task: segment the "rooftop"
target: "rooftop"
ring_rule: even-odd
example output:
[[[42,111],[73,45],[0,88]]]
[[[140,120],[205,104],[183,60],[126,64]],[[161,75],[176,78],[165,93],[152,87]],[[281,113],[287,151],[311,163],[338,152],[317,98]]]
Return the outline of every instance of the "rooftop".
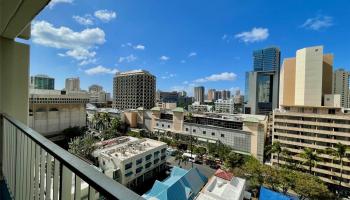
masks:
[[[108,157],[113,158],[120,159],[118,160],[122,161],[153,149],[164,145],[166,146],[166,143],[154,140],[147,138],[143,138],[141,139],[133,137],[127,136],[124,136],[116,138],[96,143],[93,145],[97,146],[97,149],[92,153],[94,157],[98,157],[101,154]]]
[[[200,193],[197,197],[196,200],[235,200],[244,199],[241,197],[243,197],[245,189],[246,180],[241,178],[235,177],[234,177],[229,173],[222,170],[218,170],[215,174],[215,176],[211,178],[207,184]],[[226,179],[231,178],[228,180]]]

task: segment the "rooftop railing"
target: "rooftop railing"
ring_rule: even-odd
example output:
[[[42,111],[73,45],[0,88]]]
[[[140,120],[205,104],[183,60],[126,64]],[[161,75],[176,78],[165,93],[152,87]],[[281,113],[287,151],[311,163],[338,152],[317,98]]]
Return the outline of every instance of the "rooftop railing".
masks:
[[[31,129],[17,120],[5,114],[0,114],[0,143],[2,140],[2,150],[0,149],[2,156],[2,174],[11,198],[16,200],[29,199],[51,199],[53,200],[64,199],[111,199],[134,200],[143,199],[142,197],[127,188],[121,184],[107,177],[92,166],[53,143],[40,134]]]

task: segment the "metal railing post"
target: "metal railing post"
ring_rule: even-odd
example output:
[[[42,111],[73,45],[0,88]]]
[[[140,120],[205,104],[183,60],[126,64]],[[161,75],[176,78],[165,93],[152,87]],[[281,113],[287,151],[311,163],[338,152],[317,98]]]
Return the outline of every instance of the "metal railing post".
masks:
[[[3,128],[4,130],[3,123],[4,125],[3,120],[3,116],[1,112],[0,114],[0,181],[4,180],[3,179],[2,165],[3,159],[3,155],[4,151],[3,146],[3,135],[4,131]]]

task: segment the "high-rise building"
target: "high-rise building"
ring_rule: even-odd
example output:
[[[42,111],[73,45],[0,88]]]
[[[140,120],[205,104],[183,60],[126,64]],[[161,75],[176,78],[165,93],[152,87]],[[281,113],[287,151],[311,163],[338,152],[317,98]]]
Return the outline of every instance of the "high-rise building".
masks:
[[[68,92],[75,92],[80,91],[80,81],[79,77],[75,78],[67,78],[65,81],[65,90]]]
[[[340,94],[341,96],[341,106],[345,108],[349,108],[350,107],[349,103],[349,81],[350,73],[346,71],[343,69],[338,69],[334,71],[333,76],[333,93],[336,94]]]
[[[186,97],[187,96],[187,92],[185,91],[180,91],[179,93],[178,91],[178,96],[181,97]]]
[[[214,89],[209,89],[208,92],[208,100],[211,101],[215,101],[216,99],[216,90]]]
[[[231,95],[230,91],[228,90],[223,90],[221,91],[221,95],[222,99],[221,97],[222,100],[226,100],[230,99]]]
[[[316,46],[314,47],[304,48],[297,51],[295,58],[288,58],[284,60],[280,75],[280,93],[279,95],[280,105],[292,105],[315,106],[319,106],[324,105],[323,98],[325,94],[332,94],[332,75],[333,55],[329,54],[323,55],[323,46]]]
[[[282,155],[279,159],[279,165],[294,165],[306,171],[310,170],[313,175],[317,176],[322,180],[328,183],[339,185],[340,181],[342,186],[350,188],[350,168],[345,166],[349,166],[350,162],[347,160],[342,163],[338,160],[327,154],[325,150],[329,148],[336,149],[336,145],[339,143],[349,146],[350,114],[345,112],[340,106],[340,94],[331,94],[332,76],[332,68],[333,56],[329,54],[323,55],[323,46],[317,46],[298,50],[296,58],[285,59],[283,63],[283,69],[281,70],[280,103],[280,108],[273,111],[272,142],[279,141],[284,152],[288,152],[288,156]],[[319,152],[317,156],[323,161],[318,161],[310,168],[301,155],[306,148]],[[278,163],[276,154],[273,154],[271,161],[274,165]],[[343,176],[339,175],[342,170]]]
[[[46,75],[38,75],[34,76],[31,76],[30,83],[30,87],[33,89],[39,89],[54,90],[55,84],[55,79]]]
[[[92,85],[88,88],[88,89],[90,93],[95,92],[99,92],[103,91],[103,87],[99,85],[94,84]]]
[[[194,93],[195,101],[202,103],[204,102],[204,98],[205,88],[202,86],[197,86],[199,87],[194,87]]]
[[[103,87],[95,84],[89,87],[89,93],[90,103],[99,104],[104,104],[108,103],[109,100],[110,102],[110,93],[105,92],[103,89]]]
[[[280,71],[280,52],[279,48],[275,47],[271,47],[263,49],[254,51],[253,54],[254,71],[247,72],[246,77],[246,95],[247,105],[245,108],[245,113],[258,114],[266,114],[270,113],[273,109],[278,107],[279,69]]]
[[[114,92],[113,97],[113,107],[119,109],[135,109],[141,107],[148,109],[153,108],[155,104],[156,84],[156,77],[147,71],[143,70],[133,70],[128,72],[117,73],[113,81],[113,88]]]

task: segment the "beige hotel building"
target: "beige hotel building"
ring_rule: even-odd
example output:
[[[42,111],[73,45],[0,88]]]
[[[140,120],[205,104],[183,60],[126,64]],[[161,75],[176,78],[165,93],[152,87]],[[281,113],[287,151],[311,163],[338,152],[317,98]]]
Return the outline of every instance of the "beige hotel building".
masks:
[[[286,164],[289,162],[299,165],[307,170],[308,166],[304,165],[303,160],[300,156],[304,148],[310,148],[316,151],[334,147],[339,142],[350,146],[350,115],[345,113],[340,103],[340,94],[332,94],[332,79],[333,55],[329,54],[323,54],[323,46],[316,46],[297,50],[295,58],[288,58],[284,60],[280,76],[280,93],[279,98],[280,104],[279,109],[274,110],[273,115],[273,141],[279,141],[291,154],[289,158],[281,156],[280,160],[280,164]],[[331,156],[324,154],[319,154],[323,161],[317,162],[316,166],[312,168],[312,173],[327,183],[335,184],[339,184],[340,176],[340,161]],[[350,160],[345,157],[344,161],[342,186],[350,187]],[[277,164],[277,156],[273,154],[272,161],[273,164]]]

